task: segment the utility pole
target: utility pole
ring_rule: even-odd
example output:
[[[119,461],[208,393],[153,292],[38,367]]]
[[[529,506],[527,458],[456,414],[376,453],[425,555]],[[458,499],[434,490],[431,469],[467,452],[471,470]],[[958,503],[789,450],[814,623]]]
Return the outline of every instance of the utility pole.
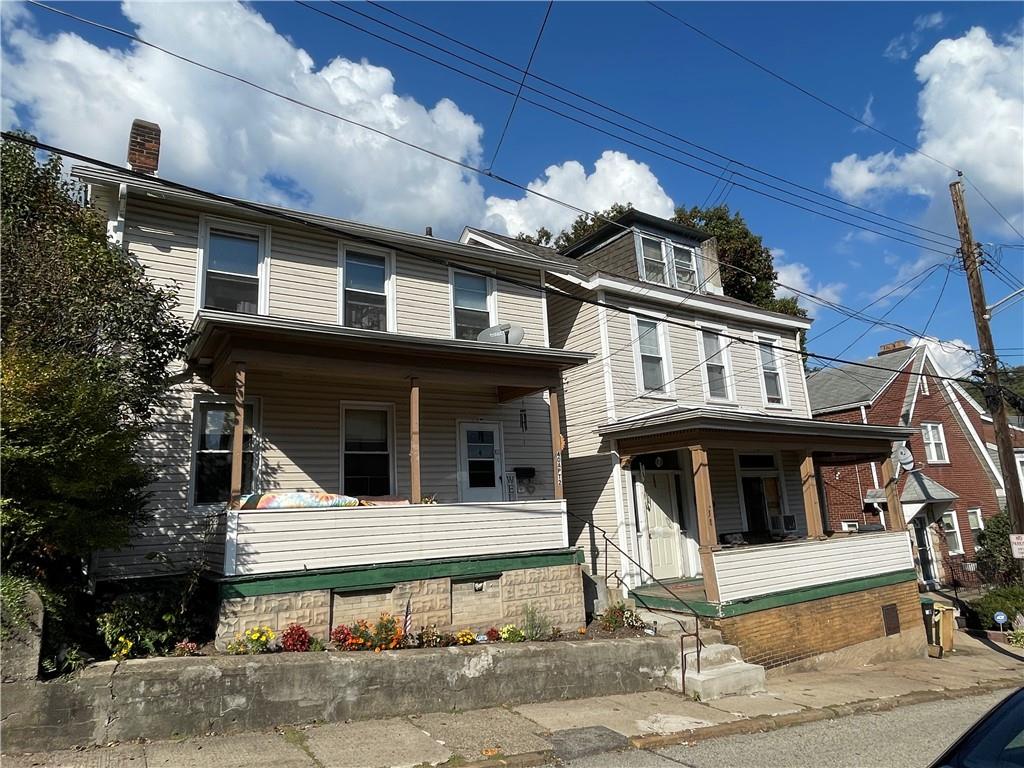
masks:
[[[996,355],[991,332],[978,255],[979,246],[974,241],[966,208],[962,183],[958,180],[950,184],[952,202],[961,243],[961,254],[966,274],[977,331],[984,375],[986,380],[985,399],[987,409],[992,417],[1001,472],[1003,477],[1007,508],[1013,533],[1024,534],[1024,504],[1008,422],[1007,410],[999,381]],[[1020,564],[1024,570],[1024,560]]]

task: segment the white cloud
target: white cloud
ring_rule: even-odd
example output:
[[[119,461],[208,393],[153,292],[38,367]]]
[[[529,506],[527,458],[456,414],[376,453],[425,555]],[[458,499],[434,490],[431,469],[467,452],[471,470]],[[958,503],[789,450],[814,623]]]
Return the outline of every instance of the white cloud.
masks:
[[[928,347],[928,351],[939,368],[939,374],[954,377],[960,377],[970,373],[978,367],[976,353],[966,351],[974,348],[967,342],[958,338],[944,341],[934,337],[912,337],[909,342],[913,346],[917,346],[923,343]]]
[[[920,151],[963,169],[1017,228],[1024,226],[1024,137],[1024,83],[1020,76],[1020,63],[1024,53],[1021,36],[1011,37],[1000,43],[994,42],[983,28],[975,27],[959,38],[942,40],[918,60],[915,72],[922,87],[918,101]],[[927,224],[951,231],[948,187],[952,172],[921,154],[890,151],[863,157],[853,153],[832,164],[828,185],[849,201],[861,201],[880,194],[903,193],[927,198],[931,205],[922,218]],[[1010,236],[1010,230],[988,207],[978,204],[970,208],[976,231],[992,226],[1000,236]]]
[[[853,132],[857,132],[867,130],[866,126],[875,126],[876,120],[873,111],[874,94],[870,93],[860,119],[865,125],[858,125],[853,128]]]
[[[777,286],[776,295],[780,297],[797,297],[799,304],[807,310],[810,316],[814,317],[821,308],[820,304],[801,296],[799,292],[812,294],[823,300],[834,303],[840,303],[845,284],[840,282],[824,283],[813,279],[810,267],[800,262],[784,262],[785,250],[778,248],[769,249],[773,257],[778,283],[783,284]]]
[[[896,61],[907,60],[920,44],[922,32],[943,26],[946,20],[944,15],[940,10],[932,13],[919,16],[914,19],[912,31],[898,35],[889,42],[884,52],[884,56]]]
[[[605,209],[614,203],[632,203],[633,207],[656,216],[671,217],[674,212],[674,205],[647,164],[633,160],[620,151],[604,151],[589,175],[582,164],[574,160],[550,166],[545,170],[544,178],[534,180],[528,185],[530,189],[561,200],[568,201],[591,212]],[[485,226],[513,236],[522,232],[533,234],[541,225],[556,233],[569,226],[579,213],[533,195],[525,195],[516,199],[487,197]]]
[[[28,118],[19,123],[47,141],[116,163],[124,162],[129,125],[137,117],[159,123],[162,129],[161,175],[224,193],[414,230],[427,225],[452,233],[483,214],[483,191],[477,179],[452,165],[359,128],[231,82],[145,47],[133,45],[126,50],[102,49],[72,33],[40,36],[25,13],[5,14],[3,62],[4,128],[19,124],[13,107]],[[323,108],[355,119],[464,162],[475,163],[481,153],[482,125],[447,98],[429,107],[396,93],[394,77],[388,69],[339,56],[320,66],[249,7],[234,3],[193,3],[173,8],[164,3],[126,2],[121,8],[141,37]]]

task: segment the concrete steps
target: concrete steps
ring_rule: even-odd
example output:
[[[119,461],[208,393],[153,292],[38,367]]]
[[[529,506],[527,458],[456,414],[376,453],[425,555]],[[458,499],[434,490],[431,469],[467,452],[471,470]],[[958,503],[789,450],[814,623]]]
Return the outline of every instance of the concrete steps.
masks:
[[[718,665],[703,664],[703,656],[701,672],[697,672],[695,666],[689,667],[685,674],[685,693],[702,701],[709,701],[732,695],[742,695],[763,692],[765,688],[765,669],[761,666],[750,664],[737,659]],[[706,647],[705,652],[709,651],[712,647]]]

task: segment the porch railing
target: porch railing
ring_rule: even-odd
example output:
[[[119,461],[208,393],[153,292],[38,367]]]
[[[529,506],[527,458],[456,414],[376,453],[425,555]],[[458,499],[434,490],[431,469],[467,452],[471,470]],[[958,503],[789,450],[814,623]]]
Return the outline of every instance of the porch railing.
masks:
[[[299,509],[231,510],[227,514],[224,554],[224,575],[253,575],[351,566],[562,549],[569,546],[565,500],[529,501]]]
[[[615,572],[609,572],[607,554],[610,548],[615,550],[634,566],[653,583],[664,589],[671,598],[682,606],[686,610],[673,612],[688,614],[693,618],[693,630],[688,630],[683,622],[673,616],[664,616],[678,623],[680,630],[681,692],[686,695],[686,676],[688,655],[695,655],[697,674],[701,672],[701,654],[703,647],[703,642],[700,636],[700,618],[697,612],[684,600],[678,597],[669,587],[613,541],[606,530],[595,524],[590,520],[566,510],[566,515],[581,523],[595,534],[599,534],[603,543],[603,553],[605,561],[605,574],[610,577]],[[654,612],[658,610],[643,603],[642,595],[634,595],[634,599],[648,610]],[[686,638],[694,638],[694,650],[688,652],[685,645]]]

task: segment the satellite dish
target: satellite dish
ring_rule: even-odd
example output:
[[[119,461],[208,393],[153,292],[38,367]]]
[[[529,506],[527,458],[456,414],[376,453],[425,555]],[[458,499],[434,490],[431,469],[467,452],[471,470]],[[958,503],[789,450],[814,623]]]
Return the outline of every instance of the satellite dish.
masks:
[[[479,333],[477,337],[478,341],[498,344],[513,345],[518,345],[523,341],[525,334],[523,327],[508,323],[503,323],[488,328]]]
[[[909,448],[904,445],[898,448],[893,455],[903,470],[908,472],[913,470],[915,462],[913,455]]]

